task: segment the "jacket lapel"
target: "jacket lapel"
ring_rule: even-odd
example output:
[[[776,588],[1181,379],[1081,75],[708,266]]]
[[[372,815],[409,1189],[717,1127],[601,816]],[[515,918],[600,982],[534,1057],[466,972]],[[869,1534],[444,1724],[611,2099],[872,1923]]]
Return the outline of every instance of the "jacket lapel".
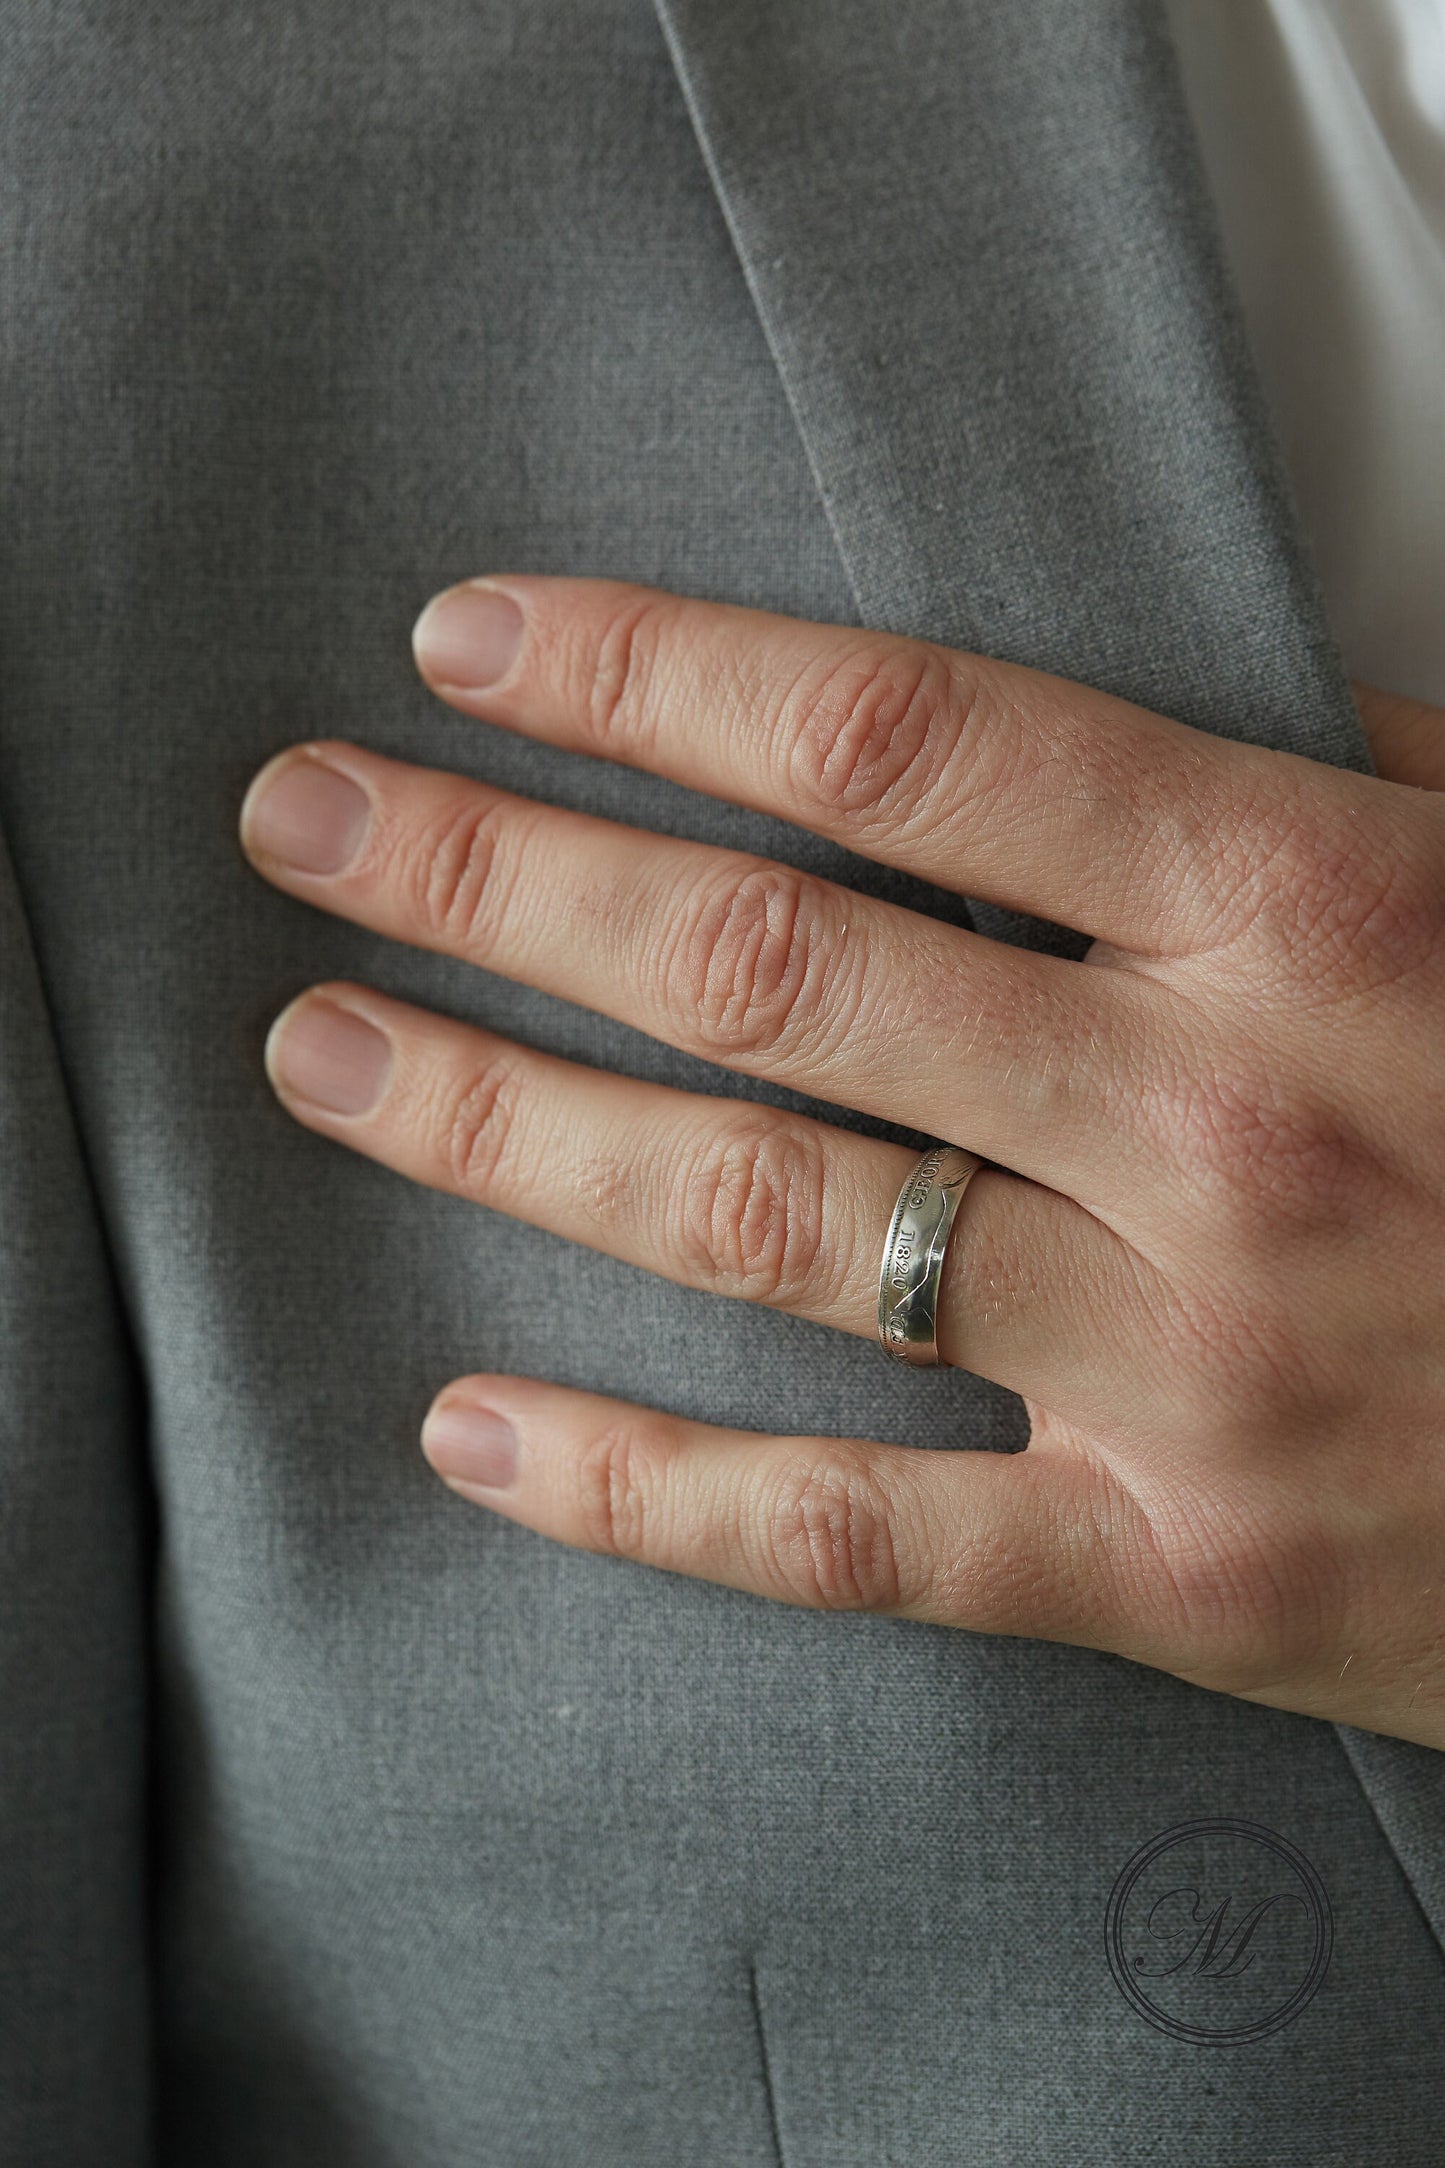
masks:
[[[655,0],[702,147],[866,621],[1031,663],[1121,693],[1201,726],[1368,771],[1369,756],[1293,523],[1283,476],[1220,256],[1210,202],[1163,17],[1154,0],[907,0]]]
[[[1369,754],[1292,512],[1287,485],[1227,275],[1162,10],[1151,0],[907,0],[655,0],[702,148],[853,585],[859,621],[1054,670],[1207,729],[1369,772]],[[1445,1941],[1445,1755],[1337,1725],[1337,1735],[1434,1928]],[[975,901],[979,930],[1064,953],[1081,953],[1078,937]]]

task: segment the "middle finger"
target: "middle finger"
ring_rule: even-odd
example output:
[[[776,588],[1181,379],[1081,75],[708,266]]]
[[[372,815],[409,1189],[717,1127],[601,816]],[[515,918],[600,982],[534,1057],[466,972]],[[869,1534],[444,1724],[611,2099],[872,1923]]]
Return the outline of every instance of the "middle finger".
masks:
[[[604,1013],[698,1056],[965,1146],[1091,1205],[1117,1198],[1120,1158],[1138,1150],[1136,1124],[1120,1116],[1121,1094],[1134,1101],[1145,1080],[1147,1032],[1164,997],[1148,980],[1006,946],[752,854],[657,835],[328,739],[282,752],[255,777],[241,811],[241,841],[259,870],[285,890],[385,935],[456,957]],[[358,794],[348,814],[342,799],[348,780]]]

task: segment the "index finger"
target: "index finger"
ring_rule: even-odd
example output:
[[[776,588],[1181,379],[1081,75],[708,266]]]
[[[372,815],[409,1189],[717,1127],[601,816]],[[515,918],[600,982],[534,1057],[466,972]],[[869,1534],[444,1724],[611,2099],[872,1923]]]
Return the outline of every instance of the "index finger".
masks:
[[[927,642],[808,622],[614,581],[513,575],[464,582],[433,599],[412,634],[421,675],[453,705],[521,732],[637,767],[794,822],[937,885],[1050,919],[1119,946],[1154,954],[1184,953],[1218,938],[1226,866],[1246,863],[1251,825],[1266,849],[1268,824],[1256,809],[1278,793],[1278,753],[1216,738],[1070,681]]]

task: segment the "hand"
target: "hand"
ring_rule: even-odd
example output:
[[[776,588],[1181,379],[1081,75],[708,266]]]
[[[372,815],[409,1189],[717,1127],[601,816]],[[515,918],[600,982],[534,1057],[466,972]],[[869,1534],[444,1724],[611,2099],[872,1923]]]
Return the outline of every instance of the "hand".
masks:
[[[244,846],[267,879],[321,909],[593,1007],[711,1060],[969,1147],[991,1161],[965,1192],[939,1299],[941,1355],[1024,1396],[1033,1426],[1027,1452],[1000,1454],[730,1431],[545,1382],[481,1373],[448,1384],[429,1412],[422,1445],[456,1491],[554,1538],[782,1599],[1096,1646],[1240,1697],[1445,1747],[1445,801],[1428,791],[1209,736],[1072,683],[928,644],[684,600],[613,582],[511,577],[447,591],[416,628],[422,674],[459,710],[776,814],[937,884],[1082,930],[1094,943],[1080,963],[1002,944],[761,858],[627,828],[332,740],[286,749],[254,780],[241,816]],[[553,1057],[343,981],[308,989],[271,1027],[267,1073],[297,1120],[403,1173],[693,1285],[873,1337],[883,1235],[916,1152],[758,1104],[639,1083]],[[1392,709],[1418,778],[1430,741]]]

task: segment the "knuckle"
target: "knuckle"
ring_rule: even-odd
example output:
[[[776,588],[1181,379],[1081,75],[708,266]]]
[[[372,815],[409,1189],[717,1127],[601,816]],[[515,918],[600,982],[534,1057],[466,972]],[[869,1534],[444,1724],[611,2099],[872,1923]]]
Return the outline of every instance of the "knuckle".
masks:
[[[788,1598],[818,1609],[890,1612],[901,1605],[905,1597],[888,1501],[864,1464],[840,1451],[825,1459],[801,1458],[783,1471],[768,1505],[764,1535],[768,1566]]]
[[[704,896],[684,925],[674,967],[668,971],[670,998],[682,1006],[685,1022],[707,1047],[735,1055],[761,1055],[806,1032],[822,1019],[839,944],[829,938],[829,912],[820,883],[787,867],[768,865],[748,870]]]
[[[1172,1290],[1169,1345],[1175,1381],[1194,1442],[1204,1449],[1256,1457],[1262,1439],[1275,1448],[1307,1451],[1326,1433],[1368,1425],[1377,1396],[1373,1327],[1357,1302],[1341,1296],[1333,1271],[1316,1274],[1299,1257],[1272,1256],[1229,1274],[1229,1285],[1207,1292]]]
[[[450,807],[422,838],[412,860],[415,915],[428,939],[447,951],[473,955],[482,948],[489,922],[494,925],[503,901],[504,879],[500,879],[499,852],[504,823],[515,822],[516,812],[501,799],[476,799],[469,795]]]
[[[1301,816],[1289,807],[1270,825],[1247,892],[1250,925],[1284,955],[1291,981],[1308,996],[1322,984],[1362,993],[1388,985],[1437,960],[1445,921],[1445,866],[1433,825],[1419,838],[1412,823],[1361,814],[1344,826],[1334,806]]]
[[[822,1140],[773,1118],[751,1116],[711,1138],[683,1175],[678,1216],[682,1254],[689,1280],[710,1285],[715,1291],[773,1304],[788,1304],[816,1291],[827,1271],[824,1228],[824,1176]]]
[[[481,1200],[492,1188],[514,1132],[524,1094],[522,1075],[513,1058],[498,1054],[467,1075],[447,1103],[441,1126],[441,1156],[451,1186],[460,1193]]]
[[[593,1222],[604,1228],[613,1228],[620,1219],[628,1219],[635,1210],[639,1194],[639,1173],[636,1151],[623,1149],[599,1140],[591,1149],[581,1149],[577,1165],[577,1194]]]
[[[935,787],[968,725],[968,702],[960,703],[949,666],[942,654],[920,643],[879,650],[860,649],[829,665],[824,674],[802,677],[787,698],[781,720],[791,787],[805,806],[863,823],[899,824],[932,800]]]
[[[590,671],[579,708],[586,718],[589,734],[601,748],[622,755],[637,755],[650,706],[649,692],[654,683],[670,613],[668,604],[653,595],[632,595],[610,615],[592,651]]]
[[[577,1500],[581,1547],[607,1556],[643,1560],[651,1519],[647,1503],[652,1491],[648,1465],[649,1455],[635,1424],[620,1422],[607,1426],[590,1441],[579,1459]]]
[[[1377,1150],[1341,1114],[1308,1089],[1285,1084],[1262,1069],[1239,1068],[1229,1072],[1218,1069],[1180,1081],[1155,1110],[1157,1141],[1182,1176],[1191,1204],[1208,1216],[1217,1241],[1228,1254],[1261,1257],[1306,1235],[1354,1225],[1388,1178]]]

